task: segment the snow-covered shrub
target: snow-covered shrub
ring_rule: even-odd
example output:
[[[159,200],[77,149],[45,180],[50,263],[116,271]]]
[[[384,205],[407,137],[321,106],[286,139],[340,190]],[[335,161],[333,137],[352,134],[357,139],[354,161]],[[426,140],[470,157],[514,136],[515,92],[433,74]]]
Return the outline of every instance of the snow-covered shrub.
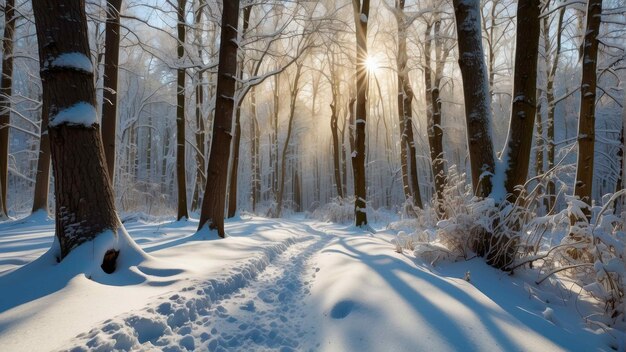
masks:
[[[308,214],[308,217],[314,219],[329,222],[345,224],[354,223],[354,195],[346,198],[342,198],[338,197],[334,198],[329,202],[316,208],[313,212]],[[383,210],[376,210],[368,206],[367,211],[368,222],[372,223],[377,222],[389,222],[392,216]]]

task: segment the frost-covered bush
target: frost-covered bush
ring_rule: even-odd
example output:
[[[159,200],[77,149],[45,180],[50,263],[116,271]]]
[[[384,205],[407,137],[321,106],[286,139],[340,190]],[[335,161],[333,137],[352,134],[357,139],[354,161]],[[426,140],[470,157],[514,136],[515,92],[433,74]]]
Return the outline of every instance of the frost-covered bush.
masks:
[[[354,195],[346,198],[342,198],[338,197],[334,198],[329,202],[316,208],[313,212],[309,213],[307,217],[314,219],[329,222],[344,224],[354,223]],[[368,207],[367,210],[367,215],[369,223],[380,222],[389,222],[393,216],[382,210],[378,210]]]

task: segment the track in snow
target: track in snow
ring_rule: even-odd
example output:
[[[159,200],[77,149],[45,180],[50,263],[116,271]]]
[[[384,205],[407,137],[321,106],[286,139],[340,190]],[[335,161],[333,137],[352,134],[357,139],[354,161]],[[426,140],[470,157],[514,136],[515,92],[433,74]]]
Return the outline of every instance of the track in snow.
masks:
[[[135,349],[173,351],[196,350],[224,351],[241,350],[249,351],[260,350],[275,350],[286,351],[316,349],[315,330],[307,316],[306,301],[312,281],[316,273],[313,257],[332,237],[311,235],[271,245],[263,250],[263,254],[239,265],[223,277],[201,282],[187,287],[182,291],[163,298],[143,310],[123,315],[106,321],[89,332],[80,335],[72,341],[68,350],[75,351],[106,351],[114,349],[125,350]]]

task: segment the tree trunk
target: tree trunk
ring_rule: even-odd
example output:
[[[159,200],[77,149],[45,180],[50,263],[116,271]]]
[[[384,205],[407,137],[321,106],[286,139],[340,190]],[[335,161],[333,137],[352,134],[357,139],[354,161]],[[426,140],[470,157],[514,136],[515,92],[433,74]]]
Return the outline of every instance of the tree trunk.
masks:
[[[552,63],[550,65],[550,70],[548,73],[546,91],[547,117],[547,170],[553,170],[555,163],[555,138],[554,121],[556,104],[554,94],[554,83],[561,50],[561,36],[565,11],[563,7],[559,12],[559,16],[557,24],[556,39],[556,47]],[[549,213],[553,212],[554,205],[556,201],[556,193],[555,184],[552,177],[550,177],[547,187],[547,194],[548,206],[547,206]],[[546,64],[548,64],[549,58],[546,53]]]
[[[540,0],[518,0],[515,63],[510,126],[507,140],[502,155],[502,161],[504,165],[506,198],[513,203],[523,191],[519,186],[524,185],[527,179],[532,143],[532,138],[535,121],[536,107],[536,98],[537,64],[540,30]]]
[[[368,75],[366,61],[368,56],[367,45],[367,33],[369,14],[369,0],[352,0],[356,32],[356,85],[357,89],[356,108],[355,135],[355,148],[352,155],[352,160],[354,175],[355,199],[355,225],[359,227],[368,226],[366,207],[366,179],[365,166],[366,158],[365,149],[367,109]]]
[[[237,103],[235,115],[235,132],[232,146],[233,154],[230,173],[230,179],[228,201],[228,208],[227,217],[231,218],[235,216],[237,205],[238,166],[239,166],[240,143],[241,139],[241,108],[245,95],[242,95]],[[252,5],[245,7],[243,11],[243,23],[242,34],[240,40],[244,39],[248,29],[252,6]],[[239,63],[238,76],[239,81],[243,80],[244,60],[242,56]],[[244,87],[238,87],[241,89]]]
[[[56,220],[56,234],[60,247],[60,260],[68,255],[72,249],[108,230],[112,231],[118,239],[117,231],[121,226],[115,211],[113,191],[107,174],[105,157],[95,108],[96,98],[87,32],[87,22],[83,0],[77,1],[33,1],[43,87],[43,111],[49,113],[49,129],[53,169],[55,178]],[[115,261],[119,252],[110,247],[105,254],[101,268],[108,273],[115,271]],[[62,59],[64,55],[72,55],[71,63]]]
[[[491,133],[491,116],[489,86],[482,45],[479,4],[479,0],[454,0],[459,53],[459,64],[462,74],[467,130],[467,136],[471,169],[471,175],[474,193],[480,197],[487,197],[492,191],[492,179],[495,163]]]
[[[4,14],[5,20],[2,51],[2,76],[0,79],[0,220],[8,218],[7,194],[8,192],[8,168],[9,146],[9,136],[13,69],[13,42],[16,19],[15,10],[15,0],[7,0],[4,9]]]
[[[596,70],[597,66],[598,37],[601,20],[602,0],[589,0],[587,11],[586,28],[583,49],[583,58],[581,90],[581,97],[579,113],[578,140],[578,148],[577,167],[575,189],[575,195],[581,200],[590,206],[592,202],[593,169],[594,165],[595,121],[595,107],[597,76]],[[582,209],[589,221],[591,216],[590,209]]]
[[[338,124],[338,117],[336,105],[337,98],[336,93],[333,93],[333,101],[330,105],[331,111],[331,123],[330,121],[331,128],[333,148],[333,157],[334,179],[338,197],[344,198],[342,186],[340,164],[340,149],[339,145]]]
[[[250,133],[252,150],[251,155],[252,160],[251,164],[252,172],[252,183],[251,192],[252,212],[256,212],[256,206],[259,200],[261,186],[260,163],[259,156],[260,158],[260,132],[258,124],[256,108],[256,90],[253,86],[250,93],[251,107],[251,129]]]
[[[196,147],[196,183],[194,187],[194,193],[191,207],[192,211],[198,210],[200,203],[200,196],[203,187],[206,181],[204,173],[205,167],[205,119],[202,112],[204,101],[203,70],[198,70],[197,72],[195,92],[196,102],[195,117],[196,115],[196,131],[195,135]],[[198,56],[201,60],[203,51],[202,34],[200,27],[202,24],[202,14],[204,10],[205,0],[200,0],[195,11],[194,20],[194,24],[196,27],[195,39],[198,50]]]
[[[48,213],[48,199],[50,176],[50,143],[48,129],[48,112],[46,106],[42,106],[41,121],[41,128],[36,178],[33,202],[32,213],[42,210]]]
[[[218,79],[216,93],[216,105],[215,118],[212,135],[212,142],[207,171],[207,181],[198,230],[201,230],[206,224],[210,230],[217,230],[219,237],[225,237],[224,226],[224,211],[229,162],[232,124],[237,66],[237,33],[239,14],[239,0],[225,1],[223,6],[218,73]]]
[[[105,28],[105,45],[104,68],[104,82],[102,112],[102,137],[107,165],[108,175],[111,183],[114,184],[116,145],[116,138],[118,107],[118,74],[119,54],[120,32],[120,12],[122,0],[107,0],[107,20]]]
[[[447,182],[447,178],[445,168],[445,164],[443,144],[442,109],[442,105],[440,97],[440,87],[443,74],[443,70],[447,56],[442,49],[440,29],[441,25],[441,21],[438,14],[434,26],[435,54],[435,75],[433,84],[431,90],[431,95],[432,113],[431,111],[432,123],[428,125],[429,141],[432,163],[432,169],[435,186],[436,204],[435,208],[439,217],[445,217],[445,209],[443,208],[444,196],[444,188]]]
[[[397,24],[398,32],[397,74],[398,84],[398,113],[400,122],[399,124],[401,131],[401,167],[403,184],[405,197],[411,196],[413,200],[413,205],[423,208],[419,186],[416,164],[417,160],[415,144],[413,133],[412,118],[412,105],[413,93],[410,83],[407,64],[408,60],[407,51],[407,27],[406,18],[404,12],[404,0],[400,0],[396,2],[395,16]]]
[[[177,209],[178,211],[177,220],[188,218],[186,176],[185,149],[186,145],[185,138],[185,81],[186,75],[185,68],[179,67],[177,70],[177,97],[176,120],[177,142],[176,157],[177,192],[178,202]],[[178,20],[177,29],[178,38],[177,51],[178,64],[182,66],[185,51],[184,46],[186,34],[185,25],[185,14],[186,0],[178,0],[177,15]]]
[[[296,71],[293,85],[291,88],[291,96],[289,116],[288,120],[287,133],[282,150],[281,159],[281,170],[277,200],[277,206],[274,215],[276,217],[280,217],[282,213],[283,198],[284,194],[285,175],[287,171],[286,165],[287,157],[287,152],[288,150],[293,127],[293,121],[295,114],[295,107],[299,90],[299,83],[302,67],[302,63],[296,63]]]

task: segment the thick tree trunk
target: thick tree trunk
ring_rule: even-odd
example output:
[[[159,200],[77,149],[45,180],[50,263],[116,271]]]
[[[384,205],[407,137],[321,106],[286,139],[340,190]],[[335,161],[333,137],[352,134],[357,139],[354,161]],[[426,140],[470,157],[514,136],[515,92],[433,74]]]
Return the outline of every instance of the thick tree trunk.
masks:
[[[462,74],[467,130],[467,136],[470,159],[472,181],[474,193],[481,197],[487,197],[492,191],[492,176],[494,172],[495,159],[491,134],[491,116],[489,86],[482,45],[479,4],[479,0],[453,0],[457,27],[459,55],[459,64]]]
[[[118,107],[118,74],[119,54],[120,32],[120,12],[122,0],[107,0],[107,20],[105,28],[104,83],[102,111],[102,137],[107,165],[108,176],[112,184],[114,184],[116,145],[116,138]]]
[[[241,98],[237,103],[235,115],[235,130],[232,147],[233,156],[231,165],[228,200],[228,206],[227,217],[231,218],[235,216],[237,206],[238,172],[241,135],[241,108],[245,95],[242,94]],[[251,5],[245,7],[243,11],[243,24],[241,40],[243,40],[248,30],[252,6]],[[243,80],[244,60],[242,56],[239,63],[238,76],[239,81]],[[244,89],[241,85],[238,89]]]
[[[598,37],[601,20],[602,0],[589,0],[587,10],[586,31],[583,48],[583,58],[581,90],[581,97],[579,113],[578,142],[577,173],[576,171],[575,195],[582,201],[591,206],[592,200],[593,171],[594,161],[595,123],[595,107],[597,76],[597,65]],[[589,208],[583,210],[589,221],[591,214]]]
[[[41,123],[41,128],[36,178],[33,202],[32,213],[42,210],[48,213],[48,199],[50,176],[50,142],[48,130],[48,111],[46,106],[42,106]]]
[[[540,0],[518,0],[516,46],[511,115],[508,137],[502,155],[502,161],[504,165],[506,197],[513,203],[522,192],[521,186],[525,184],[527,179],[532,143],[532,138],[535,121],[537,99],[536,98],[537,64],[540,30]]]
[[[356,85],[357,89],[356,106],[355,137],[355,148],[352,155],[352,160],[354,175],[355,199],[355,226],[368,226],[367,216],[366,193],[366,174],[365,170],[366,154],[365,144],[366,134],[367,108],[368,76],[366,61],[368,56],[367,45],[367,33],[369,14],[369,0],[353,0],[353,10],[356,29]]]
[[[4,9],[4,13],[5,21],[2,48],[2,76],[0,79],[0,220],[7,218],[8,214],[7,196],[8,190],[8,167],[9,145],[9,136],[13,69],[13,41],[16,21],[15,4],[15,0],[7,0]]]
[[[212,136],[212,142],[207,171],[207,181],[198,230],[206,226],[217,231],[220,237],[225,237],[224,226],[224,211],[228,172],[228,164],[230,156],[230,149],[233,112],[237,65],[237,32],[239,16],[239,0],[224,1],[222,19],[217,88],[216,93],[216,110]]]
[[[185,150],[186,145],[185,138],[185,83],[186,73],[184,67],[177,68],[177,97],[176,120],[176,129],[177,133],[176,138],[177,143],[176,154],[177,195],[178,199],[177,212],[177,220],[188,218],[187,199],[186,173]],[[185,25],[185,14],[186,0],[178,0],[177,15],[178,20],[177,29],[178,38],[177,51],[177,56],[179,65],[183,65],[182,61],[184,57],[184,46],[186,34]]]
[[[113,191],[106,170],[106,164],[95,107],[96,98],[87,32],[87,22],[83,0],[78,1],[33,1],[33,7],[37,32],[43,92],[43,111],[49,113],[49,130],[55,183],[56,215],[56,234],[60,247],[60,260],[68,255],[72,249],[108,230],[119,236],[116,232],[121,226],[115,211]],[[115,261],[119,252],[110,248],[106,253],[102,265],[104,272],[115,271]],[[74,119],[78,113],[79,120]]]
[[[292,133],[293,127],[293,122],[295,115],[295,107],[299,90],[299,83],[302,67],[302,63],[296,63],[296,71],[293,86],[291,86],[291,95],[290,108],[287,129],[287,133],[282,150],[281,159],[281,170],[277,200],[277,206],[274,215],[276,217],[280,217],[282,213],[285,179],[285,175],[287,171],[286,165],[287,159],[287,154]]]

